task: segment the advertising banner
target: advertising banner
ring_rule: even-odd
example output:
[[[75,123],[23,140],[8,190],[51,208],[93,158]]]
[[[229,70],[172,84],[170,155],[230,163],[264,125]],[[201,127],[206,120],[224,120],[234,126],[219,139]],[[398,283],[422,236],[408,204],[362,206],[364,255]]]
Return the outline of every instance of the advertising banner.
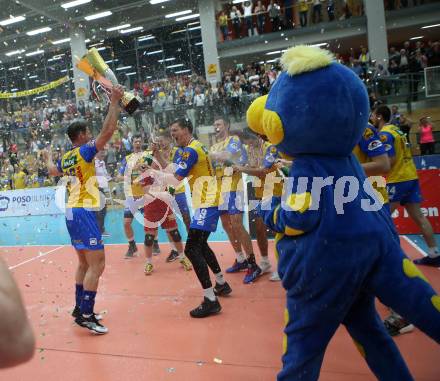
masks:
[[[423,198],[422,207],[422,212],[430,222],[433,228],[435,233],[440,233],[440,220],[439,216],[440,204],[440,170],[436,169],[431,170],[422,170],[418,171],[421,190]],[[396,225],[399,234],[420,234],[420,230],[410,217],[407,212],[403,207],[399,207],[393,215],[393,219]]]
[[[46,187],[44,188],[35,188],[18,190],[4,191],[0,192],[0,218],[5,217],[31,216],[42,215],[64,214],[64,211],[57,206],[57,204],[62,206],[64,202],[56,202],[57,199],[62,201],[64,200],[65,188],[63,187]]]

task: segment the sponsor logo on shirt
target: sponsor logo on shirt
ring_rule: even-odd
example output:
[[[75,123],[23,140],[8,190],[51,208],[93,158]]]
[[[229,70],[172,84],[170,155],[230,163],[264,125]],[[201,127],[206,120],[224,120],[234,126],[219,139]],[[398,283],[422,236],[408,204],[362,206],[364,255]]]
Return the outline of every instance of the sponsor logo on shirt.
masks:
[[[370,142],[368,146],[368,150],[371,151],[372,151],[378,148],[382,147],[383,144],[382,143],[380,140],[374,140]]]

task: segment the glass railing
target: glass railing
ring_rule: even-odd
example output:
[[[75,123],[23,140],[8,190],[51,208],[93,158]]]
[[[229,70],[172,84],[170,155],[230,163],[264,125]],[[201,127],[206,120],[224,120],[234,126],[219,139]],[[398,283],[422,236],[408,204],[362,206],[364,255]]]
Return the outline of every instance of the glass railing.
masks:
[[[358,16],[362,16],[364,12],[362,0],[348,2],[336,1],[321,1],[318,5],[311,1],[285,1],[275,1],[273,5],[263,1],[262,9],[259,7],[256,1],[250,2],[253,4],[250,15],[245,16],[245,10],[244,3],[228,5],[224,7],[223,11],[217,15],[217,24],[221,33],[221,41],[233,40],[245,37],[302,27],[303,28],[323,22],[331,22],[337,20],[342,20]]]
[[[368,79],[365,81],[370,93],[373,92],[378,100],[386,104],[401,103],[406,103],[410,106],[411,103],[426,99],[425,88],[425,80],[423,71],[416,73],[407,73],[387,76],[383,77]]]
[[[147,130],[153,130],[167,127],[173,121],[178,118],[188,118],[192,123],[196,130],[201,127],[212,126],[216,117],[228,118],[231,124],[245,122],[246,111],[254,99],[260,95],[259,93],[253,93],[251,94],[245,93],[238,97],[226,96],[228,97],[219,97],[215,96],[208,99],[203,106],[197,106],[192,103],[180,104],[165,104],[161,106],[144,103],[139,111],[134,114],[132,118],[136,130],[140,130],[142,127]],[[128,120],[132,119],[127,116]]]

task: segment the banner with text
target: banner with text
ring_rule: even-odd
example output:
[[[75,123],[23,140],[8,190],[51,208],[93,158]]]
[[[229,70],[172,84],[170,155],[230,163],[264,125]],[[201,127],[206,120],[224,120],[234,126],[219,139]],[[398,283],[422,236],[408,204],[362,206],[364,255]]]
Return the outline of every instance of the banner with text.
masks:
[[[43,188],[37,188],[17,190],[5,191],[0,192],[0,217],[13,217],[22,216],[45,215],[64,214],[64,210],[59,208],[57,204],[62,206],[64,202],[56,202],[56,200],[64,200],[65,194],[65,187],[47,187]]]
[[[421,204],[422,212],[430,222],[435,233],[440,233],[440,220],[439,216],[440,204],[440,170],[436,169],[431,170],[422,170],[418,171],[419,179],[423,198],[423,202]],[[407,212],[403,207],[399,207],[393,214],[393,219],[399,233],[400,234],[420,234],[420,230],[410,217]]]

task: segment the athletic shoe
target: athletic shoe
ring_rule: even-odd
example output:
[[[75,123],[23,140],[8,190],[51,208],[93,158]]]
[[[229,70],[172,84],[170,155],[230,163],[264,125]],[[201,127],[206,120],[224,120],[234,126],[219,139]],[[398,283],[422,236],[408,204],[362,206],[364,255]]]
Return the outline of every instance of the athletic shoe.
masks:
[[[216,296],[225,296],[229,295],[232,291],[232,290],[229,284],[226,282],[222,285],[221,285],[216,282],[214,289],[214,292]]]
[[[398,336],[398,335],[412,332],[414,330],[414,326],[403,318],[395,314],[391,314],[389,317],[384,320],[384,325],[390,336]]]
[[[134,257],[134,255],[138,250],[136,244],[129,244],[128,250],[127,251],[125,255],[125,259],[130,259]]]
[[[236,260],[235,260],[233,265],[230,268],[226,269],[226,273],[236,273],[245,270],[247,270],[248,266],[248,264],[247,260],[243,261],[244,262],[239,262]]]
[[[153,265],[150,263],[146,263],[144,270],[145,275],[151,275],[153,271]]]
[[[249,264],[247,272],[243,280],[243,283],[247,284],[251,283],[257,279],[262,273],[262,272],[260,268],[257,264]]]
[[[440,267],[440,256],[434,257],[435,258],[427,256],[422,258],[414,260],[413,262],[418,265],[422,265],[436,267]]]
[[[80,317],[75,318],[75,323],[82,327],[86,328],[93,332],[94,333],[101,335],[108,333],[108,329],[104,326],[98,322],[98,321],[93,314],[89,317],[85,317],[82,315],[78,316]]]
[[[281,281],[281,277],[280,279],[279,275],[277,271],[274,271],[269,279],[274,282]]]
[[[270,271],[271,267],[271,264],[269,262],[263,261],[261,261],[259,266],[262,272],[260,273],[263,274]]]
[[[169,263],[174,261],[178,258],[179,254],[176,250],[172,249],[168,257],[166,258],[166,262],[170,262]]]
[[[190,311],[190,316],[194,318],[202,318],[207,317],[211,315],[219,313],[221,310],[221,306],[217,298],[214,302],[205,297],[202,303],[196,308]]]
[[[182,264],[182,265],[185,271],[191,271],[192,269],[192,265],[188,258],[187,257],[184,257],[178,261]]]
[[[80,307],[76,306],[72,312],[72,317],[77,318],[81,316]],[[93,314],[98,322],[99,321],[103,319],[103,316],[100,314],[93,313]]]
[[[154,256],[155,255],[159,255],[161,252],[158,241],[156,239],[153,244],[152,251]]]

